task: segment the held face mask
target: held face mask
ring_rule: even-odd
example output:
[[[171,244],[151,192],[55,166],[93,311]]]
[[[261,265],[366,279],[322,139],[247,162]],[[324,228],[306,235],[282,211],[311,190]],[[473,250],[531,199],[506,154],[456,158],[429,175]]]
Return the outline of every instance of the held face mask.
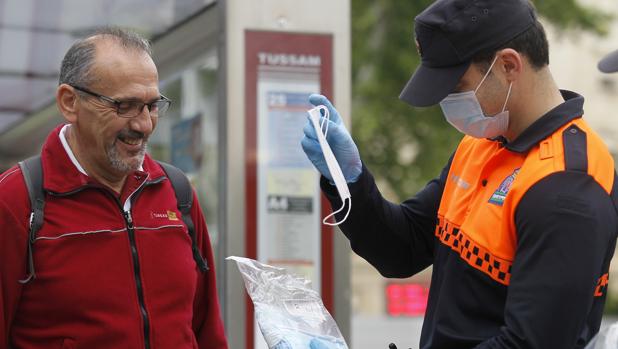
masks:
[[[501,112],[493,116],[486,116],[483,112],[479,102],[476,96],[476,93],[491,71],[497,59],[497,56],[490,66],[487,72],[475,90],[458,93],[451,93],[440,102],[440,106],[444,114],[447,121],[458,130],[463,133],[476,138],[494,138],[503,134],[507,131],[509,120],[509,112],[505,108],[511,93],[512,83],[509,86],[506,99]]]
[[[328,130],[329,112],[325,106],[321,105],[308,111],[312,123],[317,135],[319,143],[330,173],[332,177],[342,202],[341,208],[327,216],[323,220],[323,224],[334,226],[341,224],[346,220],[351,210],[351,195],[348,188],[347,183],[340,167],[326,139]],[[334,216],[345,208],[346,201],[349,203],[347,212],[345,216],[340,222],[334,223],[326,222],[329,218]],[[320,124],[321,110],[324,114],[324,119]]]

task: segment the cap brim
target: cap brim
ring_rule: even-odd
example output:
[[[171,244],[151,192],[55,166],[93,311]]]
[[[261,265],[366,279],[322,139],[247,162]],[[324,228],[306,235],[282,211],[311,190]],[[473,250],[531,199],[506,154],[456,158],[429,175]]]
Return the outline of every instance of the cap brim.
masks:
[[[598,68],[601,72],[608,73],[618,72],[618,50],[617,50],[613,52],[604,57],[598,64]]]
[[[421,64],[403,89],[399,97],[402,100],[416,107],[426,107],[434,105],[438,103],[454,90],[462,76],[465,74],[471,63],[467,62],[460,65],[448,67],[436,68],[427,67]]]

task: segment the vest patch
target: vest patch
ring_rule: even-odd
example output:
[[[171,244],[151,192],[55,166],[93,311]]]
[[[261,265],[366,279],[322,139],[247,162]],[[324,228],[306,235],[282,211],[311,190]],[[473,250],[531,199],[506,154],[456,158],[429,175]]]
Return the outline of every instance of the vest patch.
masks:
[[[518,167],[513,173],[503,180],[498,188],[491,197],[488,202],[497,205],[502,206],[507,195],[520,169]]]

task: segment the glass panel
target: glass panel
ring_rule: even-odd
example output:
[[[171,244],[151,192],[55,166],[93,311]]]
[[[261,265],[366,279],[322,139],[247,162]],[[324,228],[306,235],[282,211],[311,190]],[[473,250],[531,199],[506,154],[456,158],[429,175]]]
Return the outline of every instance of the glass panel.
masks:
[[[172,106],[165,116],[158,120],[157,131],[151,137],[149,144],[149,151],[153,157],[170,163],[182,169],[191,180],[198,194],[198,198],[205,215],[214,251],[217,255],[219,196],[218,187],[220,182],[218,175],[219,148],[218,125],[218,79],[217,72],[218,66],[216,50],[213,50],[185,70],[177,73],[172,77],[161,82],[161,93],[173,101]]]
[[[218,85],[217,72],[218,66],[216,60],[216,56],[211,56],[211,59],[207,60],[204,65],[199,68],[197,72],[197,89],[201,98],[199,100],[199,110],[201,111],[202,121],[201,134],[202,146],[200,176],[195,180],[199,188],[198,192],[201,204],[206,213],[209,229],[214,250],[218,240],[218,217],[217,213],[219,208],[218,192],[219,182],[218,174],[219,150],[218,123]]]
[[[0,59],[0,95],[6,98],[0,98],[0,110],[14,112],[23,117],[53,102],[61,61],[68,48],[75,40],[84,36],[96,27],[114,25],[132,28],[149,39],[166,32],[171,28],[213,4],[215,0],[81,0],[0,0]],[[2,83],[8,79],[12,80],[10,84]],[[18,98],[8,98],[12,93]]]

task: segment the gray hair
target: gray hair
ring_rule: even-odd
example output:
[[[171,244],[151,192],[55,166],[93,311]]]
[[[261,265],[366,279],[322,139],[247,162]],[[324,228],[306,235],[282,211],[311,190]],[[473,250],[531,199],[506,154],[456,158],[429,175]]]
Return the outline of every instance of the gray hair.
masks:
[[[125,29],[117,27],[104,27],[98,29],[88,36],[75,42],[69,49],[62,60],[59,80],[59,84],[65,84],[83,86],[88,86],[96,79],[91,73],[91,69],[94,63],[96,47],[94,37],[100,36],[112,39],[124,49],[129,50],[143,51],[150,56],[152,55],[151,48],[149,41],[135,32]]]

